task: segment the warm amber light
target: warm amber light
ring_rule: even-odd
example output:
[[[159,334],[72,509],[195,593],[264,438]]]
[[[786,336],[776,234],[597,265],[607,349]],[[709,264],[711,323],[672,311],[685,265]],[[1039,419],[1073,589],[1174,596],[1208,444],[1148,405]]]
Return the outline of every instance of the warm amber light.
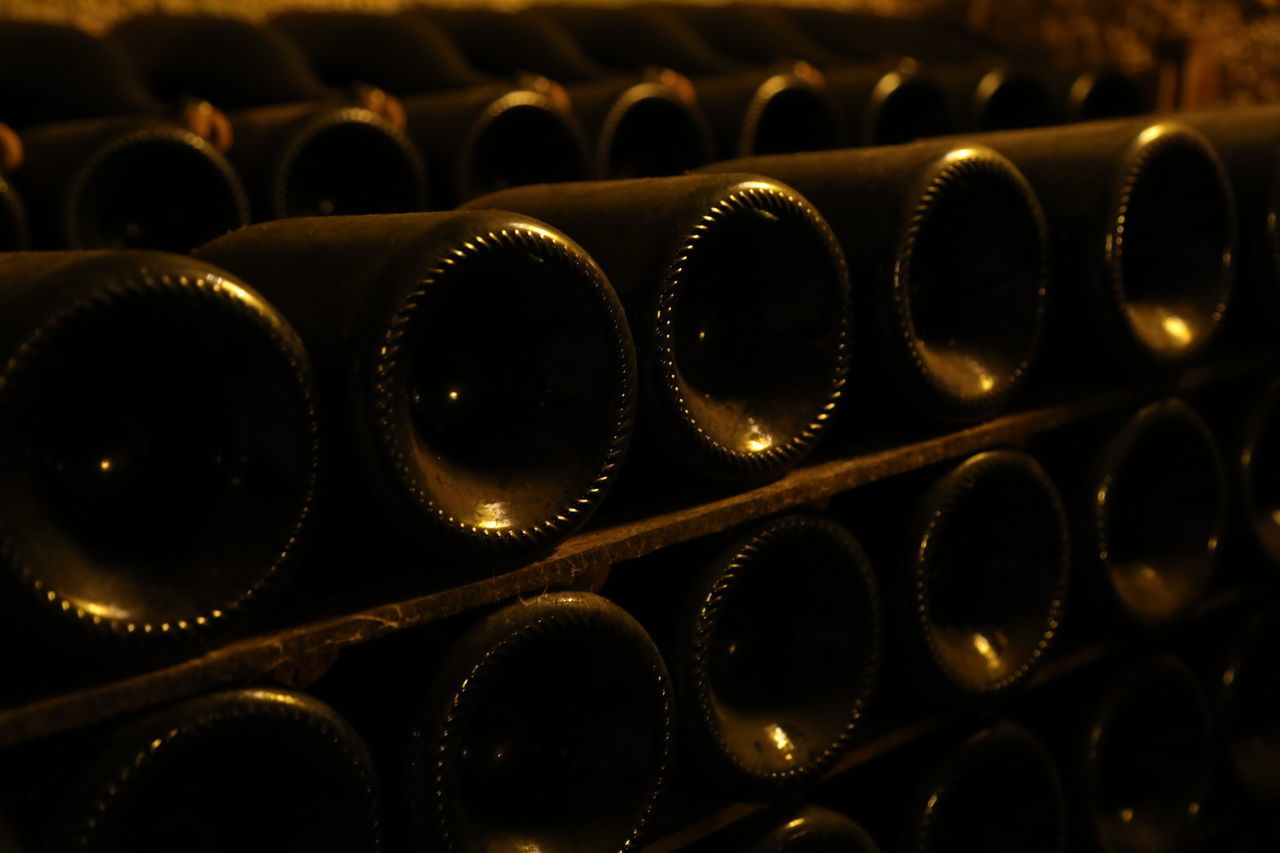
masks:
[[[130,617],[129,611],[115,606],[96,602],[74,601],[76,608],[83,611],[91,616],[115,620],[123,620]]]
[[[476,527],[491,529],[503,529],[511,526],[506,505],[501,502],[491,502],[477,504],[477,516]]]
[[[794,745],[780,725],[774,724],[769,727],[768,732],[773,741],[780,752],[784,753],[783,758],[789,761],[793,760]]]
[[[999,652],[989,639],[983,633],[975,633],[972,638],[973,647],[982,658],[988,671],[993,675],[997,675],[1005,668]]]
[[[100,469],[105,472],[110,471],[112,467],[111,459],[102,459],[99,464],[100,464]]]
[[[1191,331],[1184,320],[1179,317],[1170,315],[1165,317],[1162,322],[1165,332],[1184,346],[1190,343],[1192,339],[1192,335]]]
[[[758,422],[753,419],[747,418],[748,436],[745,442],[746,448],[752,452],[761,452],[768,449],[773,446],[774,442],[773,436],[762,429]]]
[[[957,148],[947,153],[944,158],[944,162],[952,162],[972,157],[977,154],[976,150],[971,148]]]

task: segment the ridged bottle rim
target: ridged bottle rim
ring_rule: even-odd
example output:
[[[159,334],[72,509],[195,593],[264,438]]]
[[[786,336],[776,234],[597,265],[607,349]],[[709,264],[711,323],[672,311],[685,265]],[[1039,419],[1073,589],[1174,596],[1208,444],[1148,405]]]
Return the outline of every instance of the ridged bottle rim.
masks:
[[[1145,356],[1157,362],[1181,363],[1199,354],[1214,340],[1230,305],[1234,289],[1237,250],[1239,239],[1236,207],[1229,177],[1219,155],[1203,135],[1189,126],[1176,121],[1162,121],[1149,125],[1137,133],[1118,164],[1110,194],[1110,209],[1107,215],[1104,260],[1105,271],[1119,319],[1134,343]],[[1213,174],[1223,200],[1222,219],[1225,229],[1222,251],[1222,269],[1212,287],[1216,302],[1207,318],[1208,330],[1194,342],[1175,351],[1162,352],[1152,346],[1126,308],[1130,304],[1129,287],[1125,274],[1128,222],[1135,197],[1154,163],[1172,152],[1180,152],[1200,158]],[[1184,323],[1182,335],[1188,334]]]
[[[821,214],[805,199],[784,184],[761,178],[733,184],[721,197],[708,205],[689,234],[682,239],[657,293],[652,332],[655,363],[654,377],[661,391],[657,400],[673,421],[684,442],[694,445],[719,473],[749,479],[779,473],[801,461],[826,429],[846,387],[851,351],[851,323],[852,299],[847,265],[838,240]],[[698,255],[703,239],[738,212],[760,210],[786,217],[809,228],[825,247],[839,291],[838,329],[829,372],[822,382],[829,389],[821,403],[808,415],[805,428],[760,450],[744,453],[713,438],[689,404],[694,392],[683,378],[676,354],[676,328],[680,297],[691,261]]]
[[[435,519],[444,531],[494,550],[526,549],[555,541],[585,523],[612,486],[630,442],[637,390],[635,353],[622,305],[599,267],[576,244],[554,229],[517,218],[502,228],[477,231],[455,241],[451,247],[428,264],[391,313],[374,348],[371,363],[371,413],[380,441],[380,452],[394,476],[399,489],[412,504]],[[406,411],[407,403],[397,387],[407,368],[406,339],[413,333],[419,302],[463,263],[497,249],[528,254],[542,260],[560,264],[587,286],[585,293],[592,295],[607,329],[617,380],[617,393],[610,408],[610,428],[604,441],[605,451],[594,473],[575,499],[534,523],[517,527],[496,527],[468,522],[451,514],[420,484],[420,468],[413,462],[413,437]]]
[[[1095,120],[1099,118],[1108,118],[1114,116],[1094,116],[1084,115],[1083,111],[1089,99],[1100,87],[1111,86],[1127,89],[1129,94],[1134,95],[1139,102],[1146,100],[1132,77],[1114,66],[1102,66],[1096,68],[1086,69],[1076,76],[1069,89],[1067,98],[1070,111],[1077,121]]]
[[[609,600],[590,593],[560,592],[546,593],[510,604],[482,619],[455,646],[435,683],[434,698],[423,710],[410,742],[410,795],[413,799],[414,821],[420,834],[429,834],[448,851],[462,851],[449,815],[449,767],[456,762],[464,745],[457,742],[457,728],[474,696],[499,677],[506,658],[555,634],[581,634],[586,643],[595,632],[606,631],[635,654],[634,663],[642,663],[659,705],[659,749],[638,815],[617,850],[621,853],[637,850],[645,830],[652,819],[670,770],[674,746],[674,699],[665,664],[653,640],[628,613]],[[443,699],[444,707],[432,706]]]
[[[913,372],[924,384],[933,400],[931,407],[970,418],[986,416],[1007,404],[1020,390],[1042,348],[1048,303],[1048,235],[1045,217],[1037,196],[1021,172],[1004,156],[980,144],[958,146],[939,159],[912,190],[915,201],[907,210],[896,248],[891,284],[893,321]],[[922,231],[931,214],[956,182],[963,179],[999,182],[1012,191],[1025,207],[1025,213],[1033,227],[1039,248],[1035,278],[1027,283],[1034,302],[1027,347],[1012,359],[1014,367],[1000,377],[991,377],[991,385],[978,396],[965,395],[953,388],[929,366],[922,351],[923,342],[917,332],[910,292],[913,259],[919,250]]]
[[[1058,817],[1055,850],[1065,851],[1068,816],[1065,790],[1056,764],[1043,743],[1024,727],[1007,720],[1002,720],[970,737],[931,773],[924,785],[923,808],[915,828],[913,848],[921,853],[929,853],[934,849],[932,836],[938,819],[939,806],[944,804],[948,795],[964,782],[956,777],[980,765],[984,758],[1005,751],[1019,752],[1039,766],[1054,795],[1053,805]],[[1001,820],[1005,803],[991,810],[992,820]]]
[[[1110,691],[1104,694],[1088,719],[1084,756],[1084,784],[1086,804],[1091,804],[1097,795],[1099,759],[1110,744],[1109,738],[1115,715],[1125,704],[1141,697],[1142,693],[1161,682],[1178,688],[1190,702],[1192,712],[1204,723],[1194,731],[1181,732],[1185,744],[1196,736],[1206,760],[1198,791],[1189,793],[1196,798],[1190,805],[1196,807],[1188,812],[1189,821],[1194,821],[1210,791],[1210,768],[1214,747],[1213,723],[1208,700],[1195,676],[1181,660],[1169,653],[1161,653],[1130,666],[1114,682]],[[1096,812],[1091,809],[1088,821],[1097,840],[1107,853],[1123,853],[1107,846],[1105,838],[1100,837]]]
[[[1143,623],[1141,616],[1126,607],[1111,583],[1113,533],[1110,507],[1119,473],[1136,448],[1149,433],[1165,424],[1179,426],[1198,438],[1212,470],[1216,503],[1200,582],[1178,609],[1156,619],[1153,624],[1176,620],[1198,599],[1210,582],[1218,557],[1218,546],[1224,531],[1227,517],[1227,491],[1225,466],[1212,431],[1200,415],[1182,399],[1173,398],[1143,407],[1106,441],[1095,459],[1093,480],[1090,496],[1090,539],[1093,558],[1105,574],[1104,583],[1123,612],[1134,622]]]
[[[700,112],[683,98],[671,85],[657,81],[647,80],[628,87],[611,105],[597,135],[595,159],[595,170],[598,175],[608,176],[617,135],[624,121],[636,107],[647,102],[660,102],[684,116],[689,138],[695,137],[702,154],[700,162],[689,167],[693,168],[711,161],[713,154],[713,143],[709,127]]]
[[[1014,450],[990,450],[969,457],[943,476],[926,494],[921,504],[920,514],[924,520],[913,543],[910,583],[915,629],[935,669],[951,687],[972,698],[993,699],[1020,688],[1039,665],[1058,634],[1071,574],[1070,528],[1065,507],[1056,485],[1036,460],[1025,452]],[[1057,569],[1037,641],[1009,674],[997,680],[979,684],[968,679],[949,664],[930,628],[934,621],[930,595],[929,572],[939,543],[949,526],[954,511],[978,485],[992,475],[1014,473],[1041,490],[1059,536],[1058,546],[1054,550]]]
[[[159,142],[186,148],[202,156],[225,181],[228,192],[227,200],[236,213],[236,221],[228,223],[230,231],[248,224],[251,220],[249,200],[238,174],[222,154],[202,137],[187,129],[174,125],[155,123],[122,132],[94,150],[92,154],[78,165],[63,194],[62,205],[65,210],[65,243],[70,249],[93,248],[84,246],[77,227],[79,220],[78,207],[84,188],[103,164],[113,155],[136,145]]]
[[[426,168],[420,153],[404,132],[372,111],[363,107],[350,106],[317,113],[307,119],[289,135],[288,143],[274,158],[271,190],[272,212],[275,219],[289,217],[289,187],[296,164],[308,147],[332,131],[346,127],[361,127],[381,134],[399,153],[403,165],[412,176],[412,188],[416,203],[410,210],[421,209],[425,202]]]
[[[490,191],[492,189],[473,186],[471,178],[473,174],[475,153],[480,141],[500,117],[512,110],[536,109],[558,125],[572,143],[574,156],[584,172],[591,159],[586,136],[574,117],[564,112],[550,95],[530,89],[517,88],[500,95],[490,102],[468,130],[460,148],[456,168],[456,190],[458,198],[465,201]],[[563,177],[558,180],[582,180],[585,173]]]
[[[1022,68],[1003,64],[989,69],[979,80],[975,86],[969,103],[970,113],[969,120],[976,131],[988,131],[1007,129],[999,126],[990,126],[988,111],[993,98],[1007,87],[1021,86],[1035,93],[1035,98],[1039,100],[1039,105],[1048,111],[1050,107],[1050,96],[1048,91],[1038,79]]]
[[[773,103],[780,95],[792,93],[806,93],[817,108],[823,112],[834,128],[836,124],[835,112],[822,90],[811,81],[799,75],[785,72],[771,75],[756,88],[744,110],[735,156],[748,157],[757,156],[756,143],[763,119]]]
[[[378,798],[377,774],[372,759],[360,735],[332,708],[309,695],[276,688],[248,688],[227,690],[192,699],[153,714],[128,728],[121,736],[124,740],[106,753],[94,769],[111,774],[95,787],[75,827],[69,830],[75,849],[94,849],[102,815],[108,813],[140,783],[144,782],[155,763],[189,742],[228,727],[233,733],[238,724],[256,720],[282,720],[307,729],[351,770],[367,798],[363,804],[368,820],[370,850],[381,849],[382,824]]]
[[[913,69],[905,64],[887,72],[878,79],[862,111],[861,138],[855,143],[866,146],[876,145],[875,132],[879,124],[878,119],[889,104],[905,96],[923,95],[934,100],[945,112],[948,106],[944,92],[928,75]]]
[[[869,705],[880,672],[882,619],[878,585],[873,567],[861,545],[849,529],[831,519],[815,515],[801,514],[780,517],[757,525],[731,545],[722,556],[707,567],[695,588],[697,595],[685,609],[683,665],[677,669],[680,692],[686,694],[682,701],[697,715],[692,719],[705,743],[713,747],[717,763],[729,770],[737,785],[752,796],[770,798],[795,793],[817,781],[848,750]],[[724,738],[718,703],[714,697],[709,673],[711,645],[726,600],[760,554],[793,539],[803,539],[810,536],[820,537],[846,556],[851,571],[868,596],[868,623],[851,628],[865,641],[865,665],[861,668],[844,724],[812,760],[780,771],[758,772],[746,766]]]
[[[188,641],[219,629],[262,598],[292,562],[313,516],[319,463],[318,413],[309,363],[298,335],[259,294],[227,274],[198,262],[175,256],[173,272],[153,268],[155,252],[140,253],[149,256],[135,271],[64,306],[33,329],[10,358],[0,380],[0,410],[23,383],[23,375],[33,357],[57,340],[63,330],[85,316],[138,299],[175,296],[219,305],[253,324],[262,338],[274,348],[294,380],[298,413],[306,428],[300,444],[305,453],[304,479],[298,490],[298,504],[282,548],[264,563],[255,581],[233,597],[209,607],[154,620],[119,617],[88,607],[45,581],[38,567],[16,552],[12,534],[0,535],[0,561],[47,618],[69,619],[91,634],[120,638],[132,642]],[[111,257],[106,253],[85,253],[90,257]]]

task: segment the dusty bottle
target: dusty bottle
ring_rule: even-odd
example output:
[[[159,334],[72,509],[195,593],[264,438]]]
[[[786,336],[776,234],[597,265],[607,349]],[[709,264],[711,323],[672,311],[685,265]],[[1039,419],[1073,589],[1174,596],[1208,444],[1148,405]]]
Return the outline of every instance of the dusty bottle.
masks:
[[[780,476],[807,454],[823,431],[843,390],[848,364],[849,285],[841,250],[823,219],[801,195],[785,185],[748,175],[693,175],[689,176],[520,188],[476,199],[467,206],[516,210],[546,220],[580,242],[605,269],[627,308],[646,384],[646,426],[640,437],[645,468],[665,474],[681,469],[720,481],[756,482]]]
[[[289,37],[328,84],[346,86],[373,84],[398,95],[405,114],[407,132],[427,158],[433,176],[432,206],[445,209],[485,192],[520,184],[575,180],[587,177],[588,154],[582,128],[558,99],[555,85],[545,80],[514,85],[476,71],[441,31],[428,21],[410,16],[392,17],[362,13],[294,12],[278,16],[271,25]]]
[[[845,527],[817,516],[790,516],[756,526],[702,570],[687,599],[675,667],[679,699],[701,757],[732,787],[753,797],[776,797],[814,784],[848,747],[872,693],[878,671],[881,627],[879,595],[874,573],[859,543]],[[785,603],[775,594],[781,586],[789,590]]]
[[[1232,187],[1216,151],[1199,133],[1176,121],[1149,122],[1140,119],[1098,122],[1039,130],[1012,131],[984,135],[982,141],[1014,162],[1034,188],[1053,227],[1055,318],[1050,345],[1055,368],[1065,373],[1120,373],[1183,365],[1204,351],[1221,327],[1234,290],[1237,229]]]
[[[1035,736],[1017,724],[1003,720],[971,737],[922,779],[914,796],[905,829],[902,849],[924,853],[958,853],[979,850],[1001,853],[1062,853],[1066,850],[1067,810],[1062,781],[1052,756]]]
[[[315,403],[307,355],[292,328],[258,293],[228,273],[190,258],[142,252],[10,253],[0,257],[5,322],[2,340],[7,363],[0,402],[1,469],[0,518],[5,542],[2,601],[10,624],[31,628],[82,654],[181,648],[233,622],[268,593],[292,561],[312,515],[317,459]]]
[[[865,61],[878,60],[896,62],[906,58],[923,66],[927,74],[946,94],[953,126],[959,131],[983,131],[1042,126],[1060,121],[1053,95],[1040,78],[994,45],[973,34],[958,29],[916,20],[878,17],[828,9],[794,7],[784,12],[805,34],[828,49]]]
[[[973,32],[956,28],[936,20],[879,18],[824,9],[792,7],[785,11],[802,30],[827,47],[857,56],[911,57],[948,78],[963,127],[976,130],[993,130],[1129,116],[1151,111],[1150,98],[1137,78],[1112,66],[1070,69],[1043,67],[1043,58],[996,44]]]
[[[612,484],[630,435],[635,391],[634,352],[621,306],[601,271],[577,244],[538,220],[497,211],[287,220],[245,228],[199,249],[197,255],[241,273],[268,294],[298,329],[315,361],[324,411],[329,419],[331,464],[329,497],[334,531],[399,530],[411,541],[476,555],[526,554],[557,542],[585,522]],[[379,540],[362,532],[358,538],[372,550]]]
[[[283,850],[338,850],[373,853],[382,849],[378,784],[375,769],[360,735],[334,710],[308,695],[276,689],[234,689],[192,699],[152,714],[113,733],[74,785],[54,785],[47,795],[66,799],[50,811],[62,819],[41,828],[46,850],[123,851],[191,850],[200,853],[264,853]]]
[[[476,66],[486,72],[505,76],[544,75],[562,85],[573,111],[594,141],[593,176],[611,178],[646,177],[679,174],[709,161],[713,155],[711,133],[688,80],[672,71],[655,69],[642,75],[624,75],[591,61],[559,26],[533,9],[515,13],[476,9],[418,7],[401,18],[437,26]]]
[[[1080,839],[1107,853],[1145,853],[1152,850],[1177,850],[1195,829],[1202,806],[1209,792],[1213,744],[1212,723],[1206,698],[1189,670],[1175,657],[1164,655],[1147,659],[1122,671],[1080,722],[1065,768],[1074,783]]]
[[[27,220],[13,191],[19,190],[30,210],[30,242],[42,249],[131,248],[184,251],[247,222],[248,205],[238,177],[215,147],[179,123],[177,112],[151,96],[125,56],[109,44],[71,27],[9,20],[0,25],[0,64],[13,63],[15,71],[0,86],[0,107],[8,123],[19,131],[24,152],[23,163],[7,177],[3,209],[3,235],[9,251],[27,247]]]
[[[255,220],[300,216],[387,213],[419,210],[425,205],[425,169],[418,151],[401,130],[383,116],[322,85],[293,45],[278,33],[237,20],[207,17],[150,15],[124,21],[109,33],[111,42],[127,52],[153,93],[160,98],[200,97],[228,111],[234,141],[228,154],[249,189]],[[235,56],[236,62],[192,62],[192,56]]]
[[[1219,153],[1230,177],[1236,201],[1239,231],[1238,276],[1237,292],[1239,300],[1230,322],[1238,330],[1252,332],[1255,338],[1269,339],[1280,318],[1280,227],[1276,216],[1280,214],[1280,110],[1260,105],[1178,113],[1177,120],[1193,127],[1205,136]]]
[[[703,171],[742,171],[763,174],[796,187],[824,214],[839,239],[864,302],[855,318],[855,364],[880,365],[880,370],[863,373],[862,399],[903,398],[932,415],[957,420],[985,417],[1008,403],[1022,386],[1041,347],[1047,302],[1048,238],[1039,202],[1019,170],[993,150],[973,143],[921,143],[910,145],[736,160],[707,167]],[[863,428],[875,405],[846,413],[845,429]]]
[[[1081,70],[1042,70],[1039,75],[1059,102],[1059,112],[1067,122],[1078,122],[1140,115],[1151,111],[1150,99],[1136,78],[1111,65]]]
[[[993,450],[972,456],[939,478],[919,501],[900,552],[906,563],[892,595],[904,651],[921,687],[961,704],[987,704],[1023,687],[1055,640],[1059,630],[1071,572],[1070,529],[1063,503],[1055,485],[1033,457],[1015,450]]]
[[[33,247],[44,249],[151,249],[182,252],[248,223],[250,211],[245,191],[232,167],[208,141],[189,130],[163,119],[123,117],[63,122],[32,128],[21,134],[27,158],[12,178],[29,204]]]
[[[421,707],[407,749],[407,800],[414,843],[422,848],[592,851],[633,849],[639,845],[668,772],[673,738],[673,708],[666,668],[652,640],[636,622],[613,603],[588,593],[550,593],[506,606],[481,620],[450,649]]]
[[[815,785],[851,746],[874,693],[880,663],[881,625],[879,592],[874,571],[855,536],[841,524],[820,515],[807,513],[782,516],[651,557],[643,564],[617,567],[602,590],[635,615],[651,631],[671,666],[684,739],[682,800],[709,796],[760,801],[788,798]]]
[[[1077,497],[1087,510],[1081,513],[1081,573],[1103,613],[1129,624],[1150,627],[1170,624],[1180,618],[1202,595],[1211,580],[1226,517],[1226,490],[1224,466],[1214,437],[1200,416],[1182,400],[1174,399],[1144,407],[1100,446],[1088,470],[1088,485]]]
[[[836,109],[818,75],[806,62],[766,70],[752,69],[715,52],[678,18],[657,7],[606,8],[578,6],[544,6],[538,10],[564,28],[589,56],[603,64],[635,72],[651,67],[671,68],[694,79],[700,104],[711,125],[716,142],[717,154],[720,158],[832,148],[842,143]]]
[[[663,6],[680,17],[714,48],[741,61],[761,66],[792,60],[801,60],[822,69],[823,82],[838,106],[846,126],[845,138],[854,145],[893,144],[946,133],[951,126],[945,93],[924,73],[920,73],[914,61],[886,63],[878,59],[859,61],[835,52],[812,40],[783,11],[763,6],[732,5],[718,6]]]

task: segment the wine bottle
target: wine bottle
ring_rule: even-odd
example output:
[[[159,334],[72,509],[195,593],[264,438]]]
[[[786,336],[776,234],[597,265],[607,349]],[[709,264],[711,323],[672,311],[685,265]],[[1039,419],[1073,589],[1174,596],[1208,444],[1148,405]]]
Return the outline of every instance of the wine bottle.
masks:
[[[823,88],[820,75],[805,62],[771,69],[750,69],[714,51],[675,16],[652,6],[617,8],[555,5],[540,7],[539,11],[567,30],[589,56],[602,64],[637,72],[649,67],[669,68],[694,78],[700,104],[712,128],[720,158],[832,148],[842,142],[835,105]]]
[[[1061,104],[1059,110],[1067,122],[1078,122],[1140,115],[1151,111],[1149,98],[1135,78],[1115,67],[1104,66],[1078,71],[1042,71],[1040,75]]]
[[[1253,333],[1254,337],[1269,340],[1280,316],[1280,236],[1277,232],[1277,207],[1276,182],[1280,172],[1280,110],[1259,106],[1192,111],[1178,114],[1177,120],[1193,127],[1204,135],[1220,153],[1234,189],[1239,227],[1238,277],[1237,292],[1239,300],[1230,322],[1239,329]]]
[[[603,274],[581,248],[553,228],[529,218],[500,211],[285,220],[245,228],[198,249],[198,256],[237,272],[263,290],[297,327],[316,363],[322,404],[329,416],[331,528],[361,540],[363,565],[396,521],[407,540],[465,552],[469,557],[523,554],[549,546],[582,525],[612,484],[630,435],[634,400],[634,352],[621,307]],[[438,560],[425,568],[440,575]]]
[[[1236,213],[1230,181],[1215,150],[1200,134],[1181,122],[1137,120],[1098,122],[1032,131],[1012,131],[985,135],[982,141],[1014,162],[1034,188],[1053,227],[1055,314],[1055,367],[1062,372],[1148,370],[1153,366],[1182,366],[1206,349],[1222,324],[1233,295],[1237,236]]]
[[[13,179],[28,203],[34,247],[42,249],[149,249],[183,252],[249,222],[249,205],[241,181],[225,158],[205,138],[162,119],[123,117],[47,124],[22,133],[26,157]]]
[[[678,15],[714,48],[738,60],[760,66],[787,60],[801,60],[822,69],[825,86],[840,107],[840,113],[849,126],[844,136],[856,145],[893,144],[945,133],[950,129],[947,100],[941,89],[917,69],[915,61],[887,65],[879,60],[857,61],[829,50],[815,42],[780,10],[762,6],[730,5],[721,6],[675,5],[661,7]]]
[[[957,853],[974,850],[1026,853],[1062,853],[1066,850],[1067,810],[1062,782],[1054,760],[1041,742],[1025,728],[1003,720],[969,738],[922,779],[911,804],[902,849],[924,853]]]
[[[3,603],[8,624],[30,628],[84,656],[184,647],[231,623],[267,594],[292,560],[311,516],[317,459],[314,401],[307,356],[293,330],[260,295],[222,270],[183,257],[138,252],[10,253],[0,257],[4,287],[6,368],[0,403],[3,540]]]
[[[1152,850],[1178,850],[1197,825],[1202,805],[1209,793],[1212,753],[1212,723],[1206,698],[1191,673],[1177,658],[1162,654],[1124,669],[1097,703],[1091,707],[1066,758],[1074,778],[1080,842],[1109,853],[1145,853]]]
[[[258,688],[229,690],[192,699],[152,714],[118,731],[73,787],[56,786],[49,794],[66,796],[59,821],[43,827],[49,849],[117,853],[121,851],[185,850],[212,853],[226,851],[335,850],[368,853],[382,850],[378,785],[372,761],[360,736],[335,711],[312,697],[290,691]]]
[[[640,478],[650,471],[671,475],[674,467],[722,481],[758,482],[779,476],[802,459],[823,432],[843,389],[848,363],[849,284],[840,248],[819,213],[794,190],[775,182],[748,175],[693,175],[689,176],[518,188],[476,199],[467,207],[511,209],[545,220],[580,242],[605,269],[627,308],[646,381],[648,431],[641,434],[643,464],[629,468]]]
[[[960,131],[983,131],[1044,126],[1060,120],[1051,93],[1039,77],[974,34],[918,20],[886,18],[826,9],[795,7],[784,11],[808,36],[830,49],[864,61],[878,60],[896,62],[905,58],[922,65],[932,81],[944,91],[950,106],[952,124]]]
[[[670,570],[626,567],[615,572],[603,588],[654,632],[672,668],[687,747],[687,788],[703,791],[709,782],[716,793],[736,799],[773,800],[793,796],[816,784],[849,748],[871,701],[879,669],[881,640],[880,602],[875,573],[859,542],[845,526],[820,515],[807,513],[781,516],[689,548],[685,554],[655,555],[653,562],[670,563]]]
[[[672,698],[666,668],[650,637],[618,606],[589,593],[550,593],[509,605],[483,618],[449,651],[422,707],[407,749],[407,800],[415,849],[629,850],[638,847],[668,772],[673,738]]]
[[[1058,488],[1033,457],[1015,450],[994,450],[973,455],[940,477],[919,500],[908,533],[898,547],[906,564],[892,593],[901,643],[919,687],[952,703],[988,705],[1023,687],[1058,635],[1070,577],[1070,527]]]
[[[951,105],[953,125],[960,131],[994,131],[1042,127],[1059,123],[1062,117],[1054,107],[1052,95],[1038,76],[1018,65],[1003,60],[965,65],[928,64],[926,68],[931,77],[945,92]]]
[[[438,27],[479,67],[490,73],[503,75],[542,74],[563,85],[574,112],[594,140],[593,174],[610,178],[646,177],[679,174],[710,161],[712,154],[711,131],[697,106],[690,82],[671,71],[656,71],[640,77],[622,76],[591,61],[555,23],[531,10],[515,13],[478,9],[415,8],[401,18]]]
[[[72,27],[30,22],[0,22],[0,66],[13,68],[0,85],[0,110],[20,136],[24,160],[7,177],[0,213],[0,244],[9,251],[27,248],[29,242],[42,249],[136,248],[182,252],[247,222],[248,211],[241,183],[221,154],[209,143],[180,125],[171,109],[151,96],[119,50]],[[20,193],[31,213],[29,225],[14,190]]]
[[[276,32],[233,19],[150,15],[127,20],[113,28],[109,39],[128,54],[158,98],[197,96],[228,110],[234,141],[228,156],[246,180],[256,220],[303,216],[402,212],[420,209],[425,205],[425,168],[416,148],[399,128],[374,111],[350,102],[317,79],[293,44]],[[236,56],[236,62],[191,62],[191,56]]]
[[[1082,557],[1088,569],[1084,573],[1103,614],[1131,625],[1151,628],[1175,622],[1201,597],[1212,577],[1226,516],[1225,470],[1214,437],[1200,416],[1182,400],[1173,399],[1144,407],[1100,446],[1089,470],[1088,486],[1080,495],[1087,511],[1082,513]]]
[[[276,18],[272,25],[290,36],[317,69],[344,86],[373,84],[400,95],[409,135],[424,153],[435,180],[432,187],[432,207],[447,208],[480,194],[513,185],[571,180],[585,177],[588,166],[583,131],[551,92],[500,82],[471,69],[445,35],[427,21],[357,13],[294,12]],[[454,86],[465,72],[469,81],[462,89]],[[421,62],[417,58],[430,55],[435,59]],[[443,43],[449,53],[436,53]]]
[[[863,290],[865,303],[855,318],[855,364],[877,364],[882,369],[863,373],[864,394],[908,400],[933,416],[960,420],[986,417],[1008,403],[1023,385],[1041,345],[1047,300],[1047,235],[1040,203],[1018,169],[988,147],[961,142],[921,144],[737,160],[704,168],[704,172],[753,171],[783,181],[803,193],[827,217],[849,260],[851,277]],[[874,407],[864,405],[858,415],[861,429]]]
[[[1280,652],[1280,617],[1273,606],[1257,610],[1235,631],[1226,648],[1226,653],[1216,669],[1211,687],[1230,768],[1239,787],[1260,805],[1269,807],[1280,800],[1280,694],[1273,676],[1274,661]]]

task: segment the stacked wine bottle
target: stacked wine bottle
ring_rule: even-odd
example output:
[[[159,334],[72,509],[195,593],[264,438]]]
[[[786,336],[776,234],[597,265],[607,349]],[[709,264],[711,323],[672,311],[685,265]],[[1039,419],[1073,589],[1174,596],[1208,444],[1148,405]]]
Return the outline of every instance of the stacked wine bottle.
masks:
[[[777,851],[1119,853],[1274,849],[1280,786],[1280,689],[1272,672],[1280,565],[1280,107],[1148,115],[1146,81],[1112,69],[1047,69],[959,29],[816,9],[648,4],[622,8],[550,5],[509,13],[424,5],[393,14],[290,12],[266,21],[145,14],[97,35],[51,24],[0,22],[0,351],[0,628],[12,662],[0,693],[0,849],[20,851]]]

